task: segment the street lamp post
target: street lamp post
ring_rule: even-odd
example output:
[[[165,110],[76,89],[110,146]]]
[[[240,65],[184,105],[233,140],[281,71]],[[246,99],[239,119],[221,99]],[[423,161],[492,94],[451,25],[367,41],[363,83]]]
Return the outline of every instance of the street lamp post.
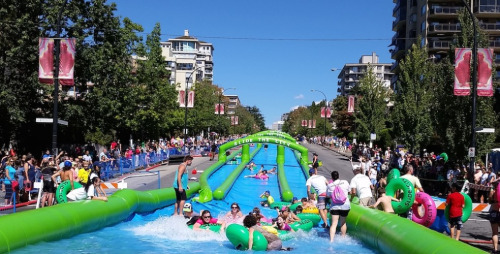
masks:
[[[53,74],[54,84],[54,93],[53,118],[52,141],[52,152],[56,158],[58,152],[57,148],[58,124],[58,107],[59,85],[59,74],[60,62],[59,64],[60,45],[61,23],[62,14],[64,9],[66,5],[69,0],[65,0],[58,14],[56,24],[57,28],[56,35],[56,39],[54,40],[55,46],[55,53],[54,70]]]
[[[475,150],[476,146],[476,103],[477,95],[476,97],[477,83],[477,46],[478,48],[477,41],[477,24],[474,16],[468,4],[465,0],[462,1],[469,14],[473,24],[473,44],[472,55],[473,59],[472,72],[472,112],[471,135],[471,140],[470,147]],[[475,153],[474,156],[470,158],[470,164],[468,173],[469,175],[469,182],[474,182],[474,175]]]
[[[188,109],[187,111],[188,93],[188,87],[189,81],[192,77],[192,76],[197,70],[201,68],[201,66],[197,67],[192,71],[188,77],[186,77],[185,92],[185,102],[184,100],[185,107],[184,126],[183,133],[184,131],[184,144],[186,143],[187,139],[187,115]],[[194,79],[193,82],[194,84]]]
[[[319,92],[324,95],[325,101],[325,110],[324,119],[325,117],[324,126],[324,138],[326,138],[327,134],[326,127],[327,117],[327,113],[329,109],[327,97],[326,97],[325,93],[319,90],[312,89],[311,92]]]

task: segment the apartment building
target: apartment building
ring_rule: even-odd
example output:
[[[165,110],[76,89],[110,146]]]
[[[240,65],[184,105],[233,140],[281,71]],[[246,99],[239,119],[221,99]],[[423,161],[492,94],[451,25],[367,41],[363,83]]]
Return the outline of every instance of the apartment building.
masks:
[[[437,60],[441,59],[448,54],[455,34],[461,33],[461,26],[458,19],[458,12],[465,8],[462,0],[392,0],[395,4],[393,11],[394,20],[392,26],[394,33],[392,40],[391,58],[395,60],[393,70],[398,71],[398,64],[400,60],[404,58],[406,51],[410,48],[413,43],[419,43],[423,46],[427,47],[429,54],[429,58]],[[488,36],[489,43],[489,47],[493,48],[496,56],[495,62],[500,64],[500,1],[494,0],[472,0],[470,6],[473,13],[478,18],[478,25],[483,32]],[[497,69],[496,78],[500,78],[500,74]],[[416,41],[420,37],[422,41]]]
[[[341,96],[345,96],[350,94],[353,88],[357,86],[364,75],[367,71],[370,66],[379,81],[380,79],[386,87],[392,89],[391,84],[391,80],[394,75],[391,71],[392,63],[379,63],[379,58],[374,52],[370,55],[364,55],[360,58],[358,63],[349,63],[344,65],[338,76],[338,87],[337,91]]]
[[[162,54],[165,58],[169,69],[171,73],[169,80],[170,84],[177,84],[177,90],[184,90],[187,82],[192,85],[194,81],[209,80],[213,80],[213,54],[214,48],[212,44],[207,42],[201,41],[196,38],[189,35],[189,30],[184,30],[184,35],[173,39],[170,39],[166,42],[161,42]]]
[[[237,106],[241,104],[240,100],[238,95],[228,95],[224,94],[224,97],[228,98],[228,102],[229,100],[226,110],[228,115],[233,115],[237,112],[236,111]]]

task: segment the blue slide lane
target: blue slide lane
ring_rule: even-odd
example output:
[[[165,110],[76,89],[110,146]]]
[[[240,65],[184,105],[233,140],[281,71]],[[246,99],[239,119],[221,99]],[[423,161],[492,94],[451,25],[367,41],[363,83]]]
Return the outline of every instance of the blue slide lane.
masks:
[[[284,167],[289,186],[294,196],[300,199],[303,197],[307,197],[306,179],[303,171],[296,159],[293,150],[289,149],[290,148],[285,148],[285,163]]]

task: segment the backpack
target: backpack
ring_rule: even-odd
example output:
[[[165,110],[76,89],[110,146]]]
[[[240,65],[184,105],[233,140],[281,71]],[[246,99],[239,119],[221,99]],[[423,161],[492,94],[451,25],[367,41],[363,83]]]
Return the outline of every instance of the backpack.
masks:
[[[344,192],[340,186],[341,181],[339,184],[335,185],[334,184],[334,188],[331,194],[331,201],[333,205],[343,205],[347,199],[344,193]]]

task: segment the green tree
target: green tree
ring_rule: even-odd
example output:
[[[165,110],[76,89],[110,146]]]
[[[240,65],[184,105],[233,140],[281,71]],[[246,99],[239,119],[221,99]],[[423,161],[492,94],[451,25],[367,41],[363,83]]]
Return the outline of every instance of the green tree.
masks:
[[[426,50],[415,44],[414,44],[400,64],[399,81],[397,85],[397,92],[395,96],[395,104],[393,113],[394,125],[394,132],[397,133],[399,140],[404,143],[410,151],[419,152],[427,143],[432,134],[431,119],[429,107],[433,98],[431,87],[432,85],[432,77],[431,70],[433,70],[431,63],[427,60],[428,56]]]
[[[336,135],[343,136],[348,136],[350,132],[354,131],[354,118],[352,113],[347,112],[348,107],[347,105],[348,101],[346,96],[337,96],[333,101],[333,112],[334,110],[333,119],[335,123],[339,134]]]
[[[171,120],[175,114],[174,111],[180,111],[177,102],[177,92],[174,85],[171,85],[168,80],[169,73],[166,69],[167,65],[162,53],[160,41],[161,31],[160,24],[157,22],[152,32],[148,35],[143,49],[139,51],[144,60],[138,61],[138,67],[137,71],[138,85],[134,87],[135,105],[140,106],[135,112],[135,120],[133,128],[144,130],[145,138],[156,138],[166,134],[169,129],[180,126],[174,124]]]
[[[267,129],[265,125],[265,120],[260,110],[257,106],[247,106],[247,111],[248,109],[249,113],[253,115],[257,126],[258,127],[258,131],[262,131]]]
[[[369,66],[367,71],[361,80],[359,86],[355,88],[357,96],[357,109],[355,113],[356,133],[359,133],[359,141],[369,141],[370,133],[374,133],[379,134],[381,130],[385,128],[386,110],[386,99],[390,97],[388,89],[384,85],[383,81],[379,80],[375,75],[371,66]]]

